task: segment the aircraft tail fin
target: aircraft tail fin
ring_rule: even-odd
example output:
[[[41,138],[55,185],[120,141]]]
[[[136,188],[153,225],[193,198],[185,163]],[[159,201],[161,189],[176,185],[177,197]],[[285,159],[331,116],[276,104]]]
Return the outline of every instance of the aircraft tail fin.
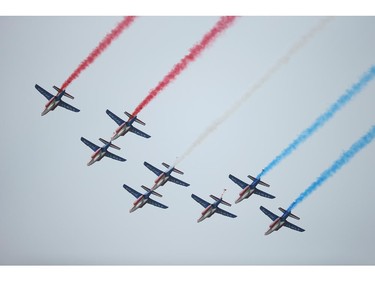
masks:
[[[113,144],[112,143],[105,140],[101,138],[99,138],[100,141],[105,144],[110,144],[110,148],[111,147],[115,149],[120,150],[121,148]]]
[[[136,118],[135,117],[135,122],[136,122],[144,126],[146,125],[146,124],[135,116]],[[123,113],[129,117],[129,118],[133,118],[134,116],[128,112],[126,111]]]
[[[66,90],[63,90],[57,87],[58,86],[53,86],[54,89],[59,93],[63,91],[64,91],[64,97],[65,96],[71,99],[74,99],[74,97],[66,92],[65,91]]]
[[[220,200],[221,199],[211,194],[210,197],[216,201]],[[231,205],[231,204],[223,200],[220,202],[225,205],[230,207]]]
[[[259,181],[259,184],[264,186],[269,187],[270,185],[262,181]],[[256,181],[258,179],[250,175],[248,175],[248,179],[249,177],[252,181]]]
[[[299,220],[301,219],[297,216],[291,213],[288,215],[292,218],[297,219],[295,220]],[[279,210],[284,213],[286,212],[286,210],[280,207],[279,206]]]
[[[156,196],[161,197],[162,197],[162,195],[152,190],[152,192],[151,193]],[[151,189],[143,185],[141,187],[145,190],[149,192],[150,190],[151,192]]]
[[[182,175],[185,174],[183,172],[173,167],[173,172],[175,172]],[[170,165],[169,165],[164,162],[161,164],[166,167],[168,170],[170,167]]]

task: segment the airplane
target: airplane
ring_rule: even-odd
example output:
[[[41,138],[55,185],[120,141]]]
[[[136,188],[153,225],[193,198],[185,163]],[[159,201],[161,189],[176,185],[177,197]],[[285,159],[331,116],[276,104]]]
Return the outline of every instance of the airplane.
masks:
[[[292,218],[299,220],[300,218],[293,214],[289,211],[287,211],[280,207],[279,208],[280,211],[283,212],[283,215],[279,217],[267,209],[262,206],[260,206],[260,210],[270,218],[274,221],[273,222],[269,227],[270,228],[266,231],[265,235],[268,235],[274,231],[278,231],[282,226],[288,227],[289,228],[300,232],[304,232],[305,230],[291,223],[286,220],[289,216]]]
[[[261,196],[272,199],[276,197],[272,195],[262,191],[255,187],[259,184],[268,187],[270,186],[268,184],[261,181],[260,178],[255,178],[250,175],[247,176],[254,181],[250,184],[248,184],[242,181],[234,176],[230,174],[229,177],[233,182],[240,186],[243,190],[239,193],[239,197],[235,202],[236,204],[240,202],[244,199],[248,198],[254,193]]]
[[[139,119],[138,120],[137,116],[133,116],[129,113],[125,111],[124,113],[129,117],[128,121],[124,121],[109,110],[107,108],[106,112],[119,126],[115,131],[111,139],[112,141],[116,139],[121,136],[123,136],[129,131],[145,138],[150,138],[151,136],[143,132],[131,125],[135,122],[136,122],[142,125],[145,125],[145,123]]]
[[[41,114],[42,117],[50,111],[52,111],[58,106],[60,106],[65,108],[74,112],[79,112],[80,110],[62,101],[62,97],[65,96],[71,99],[74,99],[74,97],[68,94],[65,90],[61,90],[61,89],[55,86],[52,87],[58,92],[55,96],[50,93],[41,87],[37,84],[35,84],[35,88],[44,96],[49,100],[45,106],[44,110]]]
[[[213,195],[209,195],[212,199],[216,200],[215,202],[211,204],[202,199],[194,194],[191,195],[191,197],[205,208],[206,209],[202,212],[202,216],[197,220],[198,223],[202,221],[207,218],[211,217],[214,213],[219,213],[219,214],[233,218],[237,217],[237,216],[226,211],[225,211],[217,206],[221,203],[225,205],[230,207],[232,205],[222,199],[223,195],[226,190],[225,188],[224,191],[220,198],[218,198]]]
[[[158,202],[151,199],[150,200],[150,195],[152,194],[158,196],[158,197],[162,197],[162,195],[158,193],[151,189],[150,189],[143,185],[141,187],[146,190],[146,193],[142,194],[133,189],[125,184],[122,186],[130,193],[138,199],[133,203],[133,207],[129,210],[130,213],[133,212],[139,208],[141,208],[147,203],[155,206],[161,208],[165,209],[169,207]]]
[[[167,181],[170,181],[183,186],[187,187],[191,184],[189,184],[178,179],[172,176],[171,175],[172,171],[182,175],[184,174],[183,172],[177,169],[173,166],[172,167],[167,164],[163,162],[162,165],[166,167],[169,170],[164,171],[164,172],[144,161],[144,165],[158,176],[152,189],[154,190],[158,188],[159,186],[163,186]]]
[[[82,137],[81,136],[81,141],[92,149],[94,152],[91,157],[91,160],[87,163],[87,167],[93,164],[94,162],[99,161],[105,156],[109,157],[116,160],[123,162],[127,160],[114,154],[108,151],[109,146],[110,147],[120,150],[120,147],[119,147],[115,145],[110,142],[108,142],[101,138],[98,139],[105,144],[103,145],[105,146],[100,147],[92,143],[86,139]]]

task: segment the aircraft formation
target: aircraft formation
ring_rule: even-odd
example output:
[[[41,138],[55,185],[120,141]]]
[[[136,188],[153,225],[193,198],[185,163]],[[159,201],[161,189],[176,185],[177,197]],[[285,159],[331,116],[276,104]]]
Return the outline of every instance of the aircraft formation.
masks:
[[[132,114],[125,111],[124,113],[128,118],[127,122],[107,109],[106,113],[118,126],[109,141],[99,138],[104,146],[98,146],[81,136],[81,141],[94,151],[87,165],[90,166],[105,157],[111,158],[125,163],[126,159],[107,150],[111,148],[119,150],[121,148],[113,144],[114,141],[130,132],[147,139],[151,136],[135,127],[134,122],[143,126],[147,125],[137,117],[141,109],[181,72],[179,68],[180,64],[186,67],[185,61],[191,61],[192,57],[197,57],[203,49],[208,46],[208,42],[202,39],[203,43],[197,44],[190,50],[190,54],[184,57],[164,78],[154,90],[143,100]],[[242,189],[234,203],[237,204],[255,194],[268,199],[274,199],[275,196],[259,189],[258,185],[265,187],[271,186],[260,179],[296,148],[326,122],[369,82],[375,77],[375,65],[356,83],[308,128],[304,131],[285,149],[256,177],[247,175],[252,182],[248,183],[229,173],[229,179]],[[164,162],[161,164],[167,169],[161,170],[144,160],[144,165],[157,176],[151,188],[141,185],[146,192],[142,194],[124,183],[123,188],[137,198],[129,211],[131,213],[148,204],[164,209],[169,207],[152,199],[151,195],[162,197],[162,195],[154,191],[169,181],[187,188],[191,185],[171,175],[172,173],[185,174],[173,165],[169,165]],[[268,235],[284,226],[295,231],[304,232],[305,230],[289,222],[286,218],[300,219],[290,211],[310,193],[304,193],[286,210],[280,207],[279,209],[283,214],[278,216],[261,205],[260,210],[273,221],[264,235]],[[214,200],[211,204],[195,194],[190,194],[193,200],[202,205],[204,209],[197,221],[199,223],[217,213],[234,219],[238,216],[219,207],[220,204],[229,207],[233,206],[223,199],[226,188],[220,197],[211,194],[210,198]],[[59,106],[74,112],[81,111],[61,99],[65,96],[74,100],[74,96],[67,94],[65,83],[60,88],[52,86],[58,92],[55,96],[36,84],[35,88],[48,100],[41,115],[45,115]],[[213,28],[208,34],[208,38],[213,38],[230,25],[234,18],[228,17],[222,17],[218,23],[221,28]],[[375,137],[375,125],[373,129],[361,144],[350,149],[344,156],[349,159],[358,151],[357,147],[362,148]],[[331,175],[346,163],[340,158],[338,162],[334,162],[333,166],[322,176],[324,180],[328,178],[327,174]],[[314,183],[307,190],[314,190],[318,185]],[[273,69],[278,69],[283,63],[282,59]],[[285,57],[290,57],[292,53],[288,52]],[[245,95],[249,97],[253,90]],[[296,46],[303,46],[297,42]],[[298,49],[293,47],[294,52]],[[273,73],[269,72],[266,77]],[[260,80],[264,82],[265,78]]]
[[[107,109],[106,112],[109,117],[116,122],[118,126],[109,141],[99,138],[104,146],[99,146],[81,136],[81,141],[87,146],[94,151],[87,165],[90,166],[95,163],[106,157],[125,163],[126,159],[107,150],[111,148],[119,150],[121,149],[112,142],[130,132],[147,139],[152,136],[136,128],[133,124],[136,123],[145,126],[145,122],[125,111],[124,114],[129,118],[126,122],[111,111]],[[186,187],[191,185],[171,175],[173,173],[184,174],[181,170],[164,162],[161,163],[166,169],[162,170],[149,163],[144,161],[143,165],[157,176],[151,188],[141,185],[146,192],[142,194],[124,183],[123,188],[136,198],[129,211],[131,213],[149,204],[162,209],[167,209],[167,206],[150,198],[153,195],[161,198],[163,196],[155,190],[169,182]],[[215,201],[211,204],[195,194],[191,194],[191,198],[204,207],[200,217],[196,220],[199,223],[216,213],[231,218],[235,218],[238,216],[219,207],[220,204],[231,207],[231,204],[223,200],[223,196],[226,190],[226,188],[219,198],[211,194],[209,197]],[[237,200],[235,201],[235,205],[255,194],[269,199],[273,199],[276,197],[257,188],[258,185],[270,187],[270,185],[262,181],[259,177],[247,176],[253,182],[247,183],[229,173],[229,178],[242,189]],[[52,86],[58,93],[54,96],[37,84],[34,86],[48,101],[41,115],[43,116],[59,106],[74,112],[80,112],[78,109],[62,101],[62,97],[66,96],[73,99],[66,91],[55,86]],[[273,220],[273,221],[265,235],[278,230],[283,226],[302,232],[305,230],[286,221],[286,218],[291,217],[296,219],[300,219],[292,213],[279,208],[284,214],[279,217],[262,206],[259,209]]]

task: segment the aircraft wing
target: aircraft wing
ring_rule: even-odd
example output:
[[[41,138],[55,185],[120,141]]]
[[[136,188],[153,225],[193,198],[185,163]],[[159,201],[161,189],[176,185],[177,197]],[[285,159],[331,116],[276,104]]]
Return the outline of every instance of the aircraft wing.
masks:
[[[204,200],[194,194],[192,194],[191,197],[205,208],[209,206],[210,204],[211,206],[211,204]]]
[[[123,187],[130,193],[135,197],[138,198],[143,195],[130,187],[124,184]]]
[[[189,184],[178,179],[172,176],[171,175],[168,179],[168,181],[170,181],[183,186],[187,187],[191,184]]]
[[[218,213],[225,216],[233,218],[237,217],[237,216],[233,214],[223,210],[224,209],[222,209],[218,207],[217,206],[216,213]]]
[[[66,109],[70,110],[74,112],[79,112],[80,110],[68,104],[61,100],[60,101],[58,104],[60,106],[65,108]]]
[[[167,206],[166,206],[156,201],[149,198],[147,201],[147,203],[148,203],[157,207],[165,209],[169,207]]]
[[[157,168],[146,162],[144,162],[144,165],[158,176],[164,172],[162,171]]]
[[[110,117],[116,122],[119,126],[123,124],[125,121],[120,118],[116,115],[107,109],[106,112],[109,116]]]
[[[127,160],[123,158],[112,153],[108,151],[107,151],[105,155],[105,156],[113,159],[119,161],[123,162]]]
[[[134,127],[132,126],[131,125],[130,131],[136,134],[145,138],[150,138],[151,136]]]
[[[279,217],[267,209],[262,206],[260,206],[260,210],[265,214],[273,221],[274,221]]]
[[[305,230],[287,221],[286,220],[284,226],[288,227],[289,228],[300,232],[304,232]]]
[[[82,137],[81,136],[81,141],[88,146],[94,151],[97,151],[100,147],[94,144],[86,139]]]
[[[53,97],[55,97],[47,91],[41,87],[39,85],[35,84],[35,88],[44,96],[45,96],[45,98],[49,100]]]
[[[268,198],[273,199],[276,197],[272,195],[267,193],[255,188],[255,189],[254,193],[261,196]]]
[[[248,186],[248,184],[242,181],[230,174],[229,177],[229,178],[243,189],[247,186]]]

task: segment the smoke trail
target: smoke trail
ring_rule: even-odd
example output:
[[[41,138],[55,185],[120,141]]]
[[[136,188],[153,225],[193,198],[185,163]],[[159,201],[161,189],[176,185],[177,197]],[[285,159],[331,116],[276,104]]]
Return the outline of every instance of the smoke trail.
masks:
[[[278,164],[287,156],[291,154],[295,149],[328,121],[344,106],[354,97],[374,78],[375,74],[375,64],[364,74],[360,80],[356,83],[341,96],[340,96],[338,100],[328,108],[328,110],[318,117],[311,126],[306,129],[286,148],[273,160],[265,167],[261,174],[262,177]]]
[[[288,50],[286,54],[282,57],[274,64],[272,68],[267,71],[256,84],[253,85],[251,89],[247,92],[231,107],[221,116],[210,125],[194,142],[184,153],[178,160],[179,163],[187,156],[213,132],[220,125],[236,111],[245,101],[271,78],[283,65],[288,63],[292,56],[305,46],[310,40],[330,22],[333,18],[329,17],[323,19],[307,33]]]
[[[293,209],[308,196],[320,186],[328,179],[331,177],[340,169],[351,160],[354,156],[374,139],[375,135],[375,125],[373,125],[371,129],[351,146],[350,149],[343,153],[340,158],[339,158],[327,169],[308,187],[305,191],[301,193],[299,197],[289,206],[288,211],[290,211]]]
[[[133,113],[133,116],[137,115],[151,100],[155,97],[170,83],[192,62],[206,49],[208,45],[214,41],[217,37],[233,23],[236,17],[231,17],[221,17],[219,21],[216,24],[209,32],[205,34],[202,40],[192,48],[190,49],[189,53],[176,64],[172,69],[155,88],[151,90],[144,100],[137,106]]]
[[[94,62],[97,57],[111,44],[113,40],[114,40],[122,33],[124,29],[128,27],[132,24],[136,17],[132,16],[125,17],[109,34],[108,33],[105,37],[93,51],[89,55],[85,60],[81,62],[77,68],[62,85],[60,89],[66,89],[70,84],[74,80],[79,76],[81,72]]]

